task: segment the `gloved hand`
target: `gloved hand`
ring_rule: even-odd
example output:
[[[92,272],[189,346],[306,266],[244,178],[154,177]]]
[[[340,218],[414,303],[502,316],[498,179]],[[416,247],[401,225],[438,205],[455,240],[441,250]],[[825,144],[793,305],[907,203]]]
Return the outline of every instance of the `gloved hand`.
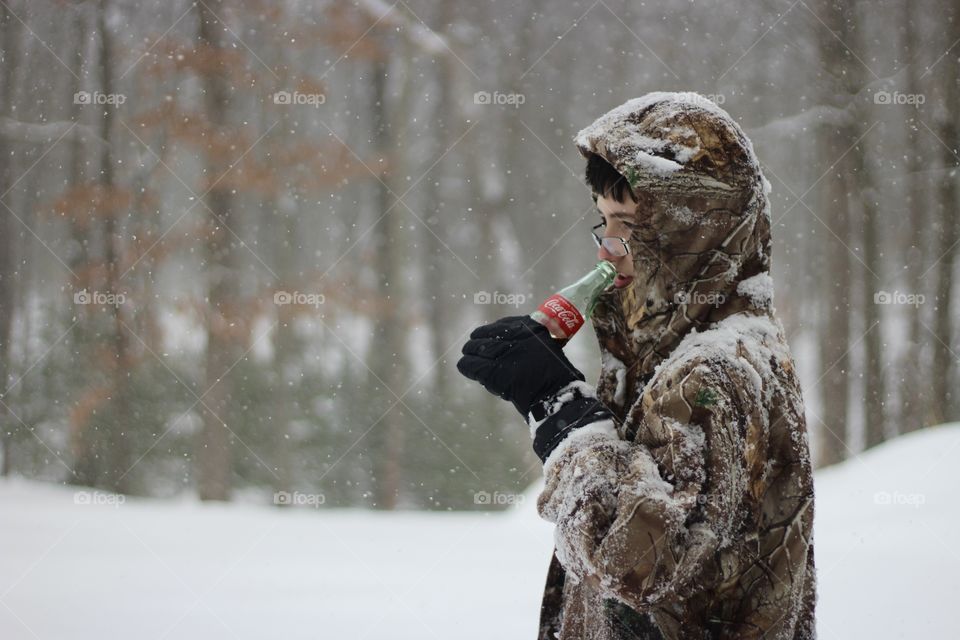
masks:
[[[463,356],[457,364],[458,369],[465,377],[479,382],[491,393],[512,402],[526,421],[533,405],[542,401],[575,380],[584,381],[584,375],[570,363],[557,340],[553,338],[545,327],[528,316],[509,316],[474,330],[462,350]]]

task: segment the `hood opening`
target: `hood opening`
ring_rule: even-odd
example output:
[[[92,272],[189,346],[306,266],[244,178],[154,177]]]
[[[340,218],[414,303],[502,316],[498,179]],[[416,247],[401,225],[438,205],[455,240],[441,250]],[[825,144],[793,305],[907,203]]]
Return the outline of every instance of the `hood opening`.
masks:
[[[574,142],[584,158],[597,154],[623,175],[639,198],[635,213],[638,228],[629,239],[635,274],[629,286],[605,292],[592,316],[603,359],[598,394],[622,418],[658,365],[688,333],[699,330],[738,312],[769,313],[770,224],[768,199],[769,183],[764,179],[751,144],[736,122],[722,109],[700,94],[656,92],[629,101],[605,114],[577,134]]]

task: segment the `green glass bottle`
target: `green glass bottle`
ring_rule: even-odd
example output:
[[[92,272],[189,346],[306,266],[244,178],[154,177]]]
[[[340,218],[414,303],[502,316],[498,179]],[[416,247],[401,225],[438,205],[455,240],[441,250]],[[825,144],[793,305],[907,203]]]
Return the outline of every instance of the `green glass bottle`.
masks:
[[[592,313],[600,294],[612,284],[617,274],[616,268],[609,262],[601,261],[586,275],[548,298],[530,315],[533,319],[547,327],[552,337],[566,342],[580,329]]]

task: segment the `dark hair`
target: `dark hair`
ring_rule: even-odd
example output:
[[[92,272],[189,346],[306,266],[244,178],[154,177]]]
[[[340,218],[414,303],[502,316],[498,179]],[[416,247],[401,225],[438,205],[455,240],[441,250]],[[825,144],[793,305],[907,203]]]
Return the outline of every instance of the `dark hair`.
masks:
[[[611,197],[620,202],[624,201],[625,190],[634,200],[638,200],[627,179],[602,157],[595,153],[590,153],[588,157],[585,172],[585,181],[595,194]]]

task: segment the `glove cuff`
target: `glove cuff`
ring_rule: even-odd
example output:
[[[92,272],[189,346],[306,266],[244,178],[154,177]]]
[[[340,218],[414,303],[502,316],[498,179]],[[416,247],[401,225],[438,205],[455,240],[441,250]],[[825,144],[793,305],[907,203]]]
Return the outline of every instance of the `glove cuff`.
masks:
[[[583,382],[576,381],[567,385],[545,400],[533,404],[527,418],[533,440],[533,449],[543,463],[562,440],[574,430],[599,421],[613,418],[613,414],[596,397],[593,387]]]

